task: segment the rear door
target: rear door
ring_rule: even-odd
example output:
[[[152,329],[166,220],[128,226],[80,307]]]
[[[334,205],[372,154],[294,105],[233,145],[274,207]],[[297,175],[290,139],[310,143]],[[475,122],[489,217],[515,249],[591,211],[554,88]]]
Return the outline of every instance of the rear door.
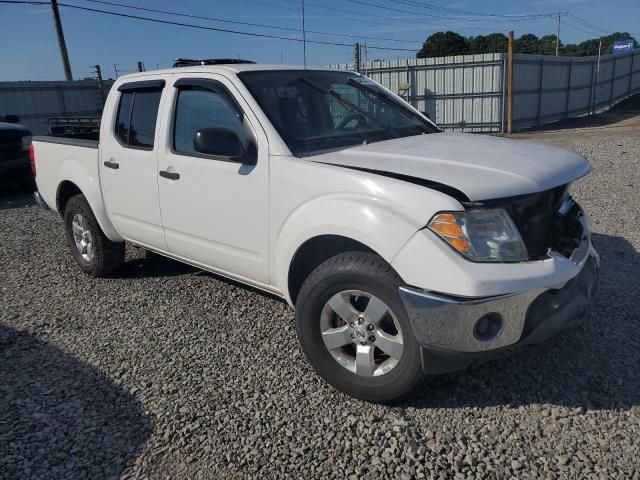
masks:
[[[110,124],[102,126],[100,150],[100,163],[102,187],[106,206],[110,219],[119,233],[126,239],[145,246],[166,250],[159,205],[157,163],[159,114],[165,82],[163,78],[157,76],[123,84],[119,87],[117,101],[110,103],[111,112],[106,112],[104,117],[113,119]]]

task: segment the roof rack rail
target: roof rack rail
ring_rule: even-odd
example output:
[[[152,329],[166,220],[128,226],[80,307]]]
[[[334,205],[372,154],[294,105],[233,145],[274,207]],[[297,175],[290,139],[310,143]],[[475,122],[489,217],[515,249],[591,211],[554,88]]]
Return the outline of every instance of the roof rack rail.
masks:
[[[210,65],[239,64],[254,64],[255,62],[247,60],[230,58],[224,59],[196,59],[176,58],[173,65],[174,68],[179,67]]]

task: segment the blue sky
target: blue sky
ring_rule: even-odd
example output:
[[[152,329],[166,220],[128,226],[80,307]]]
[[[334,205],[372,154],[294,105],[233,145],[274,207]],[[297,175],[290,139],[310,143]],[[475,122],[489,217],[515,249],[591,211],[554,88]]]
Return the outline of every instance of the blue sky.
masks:
[[[460,15],[416,5],[426,4],[475,12],[505,15],[533,14],[560,10],[569,12],[594,26],[611,31],[628,31],[640,39],[640,0],[617,0],[610,2],[591,0],[485,0],[481,1],[465,0],[444,1],[440,0],[306,0],[306,30],[399,40],[360,39],[371,46],[406,48],[414,51],[391,51],[368,49],[368,58],[412,58],[426,37],[438,30],[453,30],[465,35],[473,35],[514,30],[517,36],[525,33],[550,34],[555,32],[556,20],[552,18],[533,18]],[[169,66],[175,57],[240,57],[262,62],[303,63],[302,43],[274,39],[246,37],[232,34],[151,23],[61,7],[61,13],[72,69],[76,78],[89,77],[92,64],[101,64],[104,78],[114,77],[114,62],[121,71],[133,71],[137,60],[143,60],[148,69]],[[0,80],[27,80],[62,79],[63,73],[50,8],[45,5],[0,5]],[[300,0],[244,0],[222,1],[190,0],[110,0],[118,3],[251,23],[271,25],[293,29],[301,28]],[[297,32],[176,17],[77,0],[65,0],[70,4],[207,26],[290,37],[301,37]],[[307,44],[308,64],[344,63],[352,60],[353,47]],[[568,17],[562,17],[561,40],[566,43],[597,36],[602,32]],[[307,39],[347,44],[351,45],[357,38],[307,33]],[[388,9],[372,7],[359,2],[381,5]]]

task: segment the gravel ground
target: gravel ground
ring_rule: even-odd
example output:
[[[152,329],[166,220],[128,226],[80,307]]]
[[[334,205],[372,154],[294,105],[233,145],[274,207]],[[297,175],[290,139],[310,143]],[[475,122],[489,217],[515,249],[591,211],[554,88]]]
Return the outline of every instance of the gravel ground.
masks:
[[[62,226],[53,215],[30,206],[26,197],[5,190],[0,197],[0,478],[415,478],[639,478],[640,398],[640,281],[640,233],[637,210],[640,200],[640,127],[599,133],[569,130],[525,135],[529,140],[542,141],[573,149],[589,157],[595,172],[574,186],[573,192],[591,214],[595,244],[602,256],[602,281],[593,319],[541,345],[462,373],[438,377],[401,405],[387,408],[347,398],[319,380],[298,349],[291,308],[276,299],[180,264],[131,248],[126,266],[115,278],[95,280],[80,273],[65,245]]]

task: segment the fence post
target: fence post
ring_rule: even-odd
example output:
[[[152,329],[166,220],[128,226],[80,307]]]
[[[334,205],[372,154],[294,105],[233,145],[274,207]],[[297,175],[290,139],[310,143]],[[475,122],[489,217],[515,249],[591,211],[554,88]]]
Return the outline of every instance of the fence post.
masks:
[[[511,134],[513,131],[513,72],[514,68],[513,61],[513,40],[514,32],[510,31],[508,35],[508,71],[507,94],[507,115],[508,119],[507,126],[507,133]]]
[[[565,111],[565,118],[568,118],[569,114],[569,108],[571,89],[572,65],[573,63],[571,59],[569,61],[568,77],[567,84],[566,96]]]
[[[62,113],[65,114],[67,113],[67,109],[64,92],[64,86],[62,85],[58,85],[57,89],[62,109]]]
[[[503,53],[502,64],[502,76],[501,89],[502,93],[501,98],[501,107],[502,111],[501,122],[501,133],[505,133],[505,124],[506,104],[505,100],[506,96],[506,85],[507,63],[507,58]]]
[[[591,63],[591,82],[589,94],[589,98],[590,102],[589,107],[589,113],[591,116],[594,112],[595,94],[594,88],[596,71],[595,63],[595,60],[594,59]]]
[[[541,126],[541,109],[543,90],[543,85],[544,63],[544,56],[540,60],[540,68],[538,88],[538,96],[537,109],[536,120],[537,126]]]
[[[635,51],[634,51],[631,56],[631,60],[629,76],[628,88],[628,92],[627,97],[631,96],[632,79],[634,71],[633,72],[634,66],[634,61],[636,53]]]
[[[615,55],[613,58],[613,64],[611,78],[610,96],[609,105],[609,109],[612,107],[613,103],[613,99],[614,87],[616,79],[616,61],[617,59]]]

